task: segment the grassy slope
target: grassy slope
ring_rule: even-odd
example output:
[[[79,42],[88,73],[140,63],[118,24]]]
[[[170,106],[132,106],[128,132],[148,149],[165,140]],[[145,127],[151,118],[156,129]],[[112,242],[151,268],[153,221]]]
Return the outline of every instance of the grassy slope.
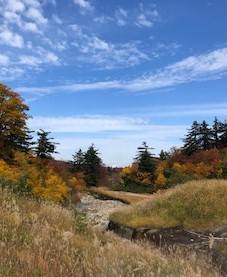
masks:
[[[101,277],[138,276],[153,276],[157,277],[162,276],[205,276],[209,277],[220,276],[218,272],[208,264],[206,258],[199,258],[195,255],[185,256],[181,253],[171,253],[167,256],[163,254],[159,251],[145,245],[137,245],[130,242],[115,237],[109,234],[103,234],[89,230],[87,226],[83,224],[79,216],[75,216],[73,211],[58,206],[17,197],[5,191],[0,191],[0,276],[26,276],[79,276],[90,277],[97,276]]]
[[[160,228],[180,226],[189,229],[200,231],[209,230],[217,226],[227,222],[227,181],[221,180],[205,180],[201,181],[193,181],[176,187],[159,195],[158,192],[153,199],[133,206],[116,212],[111,215],[111,220],[132,227],[141,227]]]
[[[151,199],[152,197],[152,195],[146,194],[142,194],[134,193],[119,191],[112,191],[105,187],[99,187],[95,188],[91,188],[90,191],[98,194],[101,196],[109,198],[116,200],[119,200],[127,204],[134,204],[142,201]]]

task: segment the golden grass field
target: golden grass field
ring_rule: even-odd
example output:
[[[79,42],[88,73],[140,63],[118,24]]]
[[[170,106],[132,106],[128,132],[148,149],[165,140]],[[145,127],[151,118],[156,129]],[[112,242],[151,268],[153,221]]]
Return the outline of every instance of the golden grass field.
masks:
[[[127,204],[134,204],[143,201],[147,200],[152,199],[152,195],[150,194],[143,194],[135,193],[120,191],[112,191],[105,187],[95,187],[90,189],[91,192],[96,193],[101,196],[121,201]]]
[[[109,233],[102,233],[94,230],[84,222],[84,218],[72,210],[50,203],[19,197],[3,190],[0,193],[0,277],[35,276],[94,277],[126,277],[141,276],[154,277],[165,276],[180,277],[205,276],[210,277],[221,276],[219,272],[209,262],[208,256],[200,257],[193,253],[184,254],[180,251],[172,252],[165,254],[149,245],[136,244],[126,240],[121,239]]]
[[[135,228],[141,227],[154,228],[164,228],[180,226],[186,229],[198,231],[206,231],[211,230],[227,222],[227,180],[202,180],[200,181],[192,181],[182,185],[179,185],[172,189],[167,190],[163,193],[159,193],[153,194],[152,200],[148,200],[115,212],[110,217],[114,222]]]

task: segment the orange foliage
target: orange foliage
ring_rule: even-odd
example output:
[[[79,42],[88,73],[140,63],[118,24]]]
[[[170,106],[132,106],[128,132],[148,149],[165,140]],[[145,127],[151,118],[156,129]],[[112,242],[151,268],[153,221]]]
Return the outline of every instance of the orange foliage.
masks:
[[[52,200],[59,201],[63,200],[66,196],[68,191],[66,184],[60,176],[58,175],[51,169],[43,167],[37,160],[32,157],[29,157],[25,154],[19,152],[15,154],[15,165],[13,166],[8,164],[2,160],[0,160],[0,177],[6,179],[15,183],[19,182],[21,179],[25,180],[27,186],[31,188],[34,195],[47,199]]]
[[[82,174],[79,174],[79,173],[75,176],[74,176],[68,180],[68,183],[71,188],[76,191],[84,191],[86,188],[86,184],[83,178]]]

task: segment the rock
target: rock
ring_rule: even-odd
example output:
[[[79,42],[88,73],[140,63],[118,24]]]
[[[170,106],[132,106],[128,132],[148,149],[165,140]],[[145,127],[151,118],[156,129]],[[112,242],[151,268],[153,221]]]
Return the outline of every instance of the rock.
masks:
[[[111,221],[110,221],[108,225],[108,230],[113,231],[117,234],[122,237],[130,240],[134,239],[136,233],[135,229],[131,228],[115,223]]]
[[[116,200],[102,200],[98,199],[91,195],[87,194],[86,195],[82,195],[81,198],[80,203],[79,203],[75,206],[78,211],[86,213],[86,216],[88,223],[92,224],[92,225],[97,227],[102,230],[106,230],[108,226],[109,222],[109,215],[117,208],[125,206],[126,205],[121,202]]]
[[[214,232],[215,236],[220,236],[224,233],[227,233],[227,224],[224,224],[214,229],[213,234]]]
[[[146,236],[151,236],[159,231],[160,230],[155,229],[151,229],[146,232]]]

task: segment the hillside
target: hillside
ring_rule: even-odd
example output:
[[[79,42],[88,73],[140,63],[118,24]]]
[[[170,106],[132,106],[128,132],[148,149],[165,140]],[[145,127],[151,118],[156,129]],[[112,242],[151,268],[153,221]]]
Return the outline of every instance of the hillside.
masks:
[[[196,231],[210,231],[227,222],[227,180],[202,180],[200,181],[192,181],[161,193],[156,193],[152,199],[125,209],[116,212],[111,215],[111,220],[115,222],[135,228],[143,227],[152,228],[166,228],[179,226],[188,229]]]
[[[194,254],[190,256],[179,252],[166,255],[155,249],[150,246],[137,244],[116,237],[107,233],[94,232],[85,222],[84,216],[76,213],[72,210],[64,208],[50,202],[45,202],[19,197],[4,190],[0,191],[0,276],[94,276],[163,276],[221,276],[207,261],[207,257],[198,257]]]

